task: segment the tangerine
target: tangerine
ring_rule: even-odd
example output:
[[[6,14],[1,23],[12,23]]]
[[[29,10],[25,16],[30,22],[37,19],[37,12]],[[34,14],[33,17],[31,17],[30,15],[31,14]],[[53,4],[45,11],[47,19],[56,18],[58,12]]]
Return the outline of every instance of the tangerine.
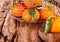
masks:
[[[24,4],[29,8],[34,7],[35,2],[33,1],[35,0],[23,0]]]
[[[30,15],[28,11],[28,9],[27,9],[23,12],[22,17],[26,22],[31,22],[32,23],[37,21],[40,17],[40,15],[38,11],[36,9],[35,12],[36,10],[36,14],[34,20],[33,22],[31,15],[30,17]]]
[[[55,17],[54,13],[55,14],[53,10],[49,8],[47,7],[49,6],[46,6],[44,7],[39,11],[41,15],[41,18],[46,20],[47,18],[51,16],[54,17]]]
[[[60,17],[57,17],[52,24],[52,26],[50,32],[60,32]]]
[[[18,4],[20,3],[18,1],[17,3],[13,5],[14,6],[10,8],[11,12],[13,16],[20,17],[22,13],[25,9],[22,5]]]

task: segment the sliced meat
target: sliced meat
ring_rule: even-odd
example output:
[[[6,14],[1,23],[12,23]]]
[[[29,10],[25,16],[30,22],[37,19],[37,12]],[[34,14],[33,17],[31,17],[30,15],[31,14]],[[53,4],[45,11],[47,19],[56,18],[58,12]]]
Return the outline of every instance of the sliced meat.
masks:
[[[10,14],[8,13],[5,20],[2,30],[2,32],[5,38],[6,35],[7,37],[8,38],[6,39],[11,40],[15,32],[16,27],[16,23],[14,19],[10,17]]]
[[[37,26],[35,25],[31,25],[23,23],[20,23],[20,27],[19,25],[17,32],[18,32],[18,42],[41,42],[39,38],[38,37],[38,28],[34,26]]]
[[[31,42],[30,33],[30,31],[29,26],[28,26],[24,24],[20,23],[20,24],[17,31],[18,33],[18,42]]]
[[[41,31],[41,29],[38,31],[39,35],[44,42],[53,42],[53,34],[48,33],[47,35],[44,35],[43,31]]]
[[[0,42],[4,42],[4,37],[1,37],[0,40]]]
[[[38,29],[37,25],[34,25],[34,24],[29,27],[32,29],[31,32],[31,38],[32,42],[41,42],[38,36]]]

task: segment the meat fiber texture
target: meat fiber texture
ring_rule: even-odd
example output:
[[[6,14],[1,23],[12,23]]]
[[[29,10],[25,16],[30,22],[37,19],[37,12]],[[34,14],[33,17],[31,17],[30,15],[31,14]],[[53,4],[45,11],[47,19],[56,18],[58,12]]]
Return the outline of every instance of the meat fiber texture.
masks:
[[[11,18],[9,14],[11,13],[9,13],[9,9],[8,5],[9,5],[11,0],[0,0],[0,42],[5,42],[6,40],[4,39],[9,39],[7,41],[9,40],[10,42],[15,32],[15,28],[16,24],[15,26],[15,20]],[[6,37],[7,37],[8,38],[6,38]]]
[[[38,36],[38,28],[34,26],[36,25],[34,25],[30,24],[32,25],[30,25],[22,23],[21,22],[17,32],[19,33],[17,33],[18,37],[18,42],[41,42]]]

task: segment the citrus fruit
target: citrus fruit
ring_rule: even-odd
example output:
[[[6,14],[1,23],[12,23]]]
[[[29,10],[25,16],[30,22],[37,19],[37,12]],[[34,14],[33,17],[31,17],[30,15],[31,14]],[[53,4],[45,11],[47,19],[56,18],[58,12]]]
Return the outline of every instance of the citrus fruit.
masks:
[[[34,0],[35,2],[36,7],[37,6],[42,5],[42,0]]]
[[[57,17],[52,24],[52,26],[50,32],[60,32],[60,17]]]
[[[37,21],[40,17],[40,15],[38,11],[36,10],[35,9],[36,12],[35,17],[33,22],[31,15],[30,17],[30,15],[28,11],[28,9],[27,9],[23,12],[22,16],[23,20],[26,20],[24,21],[32,23]]]
[[[34,3],[35,4],[34,0],[23,0],[25,5],[29,8],[34,7]]]
[[[46,20],[49,16],[50,18],[50,16],[55,17],[54,13],[55,15],[54,11],[47,6],[44,7],[39,11],[41,15],[41,18]]]
[[[22,13],[25,9],[21,4],[20,5],[18,1],[17,3],[13,5],[10,9],[13,16],[20,17]]]

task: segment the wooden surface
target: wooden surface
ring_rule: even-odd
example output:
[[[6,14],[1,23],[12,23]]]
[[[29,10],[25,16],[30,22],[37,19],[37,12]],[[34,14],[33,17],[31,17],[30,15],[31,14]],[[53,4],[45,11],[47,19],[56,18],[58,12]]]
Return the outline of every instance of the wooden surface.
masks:
[[[10,16],[9,9],[7,6],[10,4],[11,0],[7,0],[9,1],[5,0],[5,1],[4,0],[1,1],[1,0],[0,1],[0,2],[4,2],[3,3],[0,4],[1,5],[3,5],[1,6],[0,6],[1,10],[0,8],[0,42],[60,42],[60,33],[49,33],[46,35],[43,34],[43,29],[42,31],[43,27],[43,22],[44,24],[43,20],[41,24],[28,24],[19,22],[14,19]],[[8,5],[5,5],[7,4],[8,2]],[[4,7],[2,7],[3,6],[4,4]],[[5,4],[5,2],[6,1],[6,2]]]

